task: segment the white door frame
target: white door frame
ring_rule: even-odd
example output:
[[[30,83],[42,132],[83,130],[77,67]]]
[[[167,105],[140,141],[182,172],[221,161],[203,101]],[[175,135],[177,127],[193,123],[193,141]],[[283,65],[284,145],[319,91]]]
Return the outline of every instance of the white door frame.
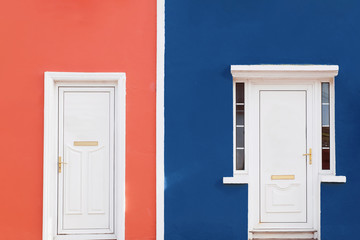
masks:
[[[126,102],[126,78],[125,73],[82,73],[60,72],[45,72],[44,87],[44,132],[43,173],[43,231],[42,240],[62,239],[65,237],[57,236],[57,179],[58,170],[57,166],[58,158],[58,98],[58,86],[79,86],[88,87],[111,86],[115,88],[115,185],[115,234],[98,235],[97,237],[84,235],[73,237],[64,236],[68,239],[111,239],[124,240],[125,236],[125,135],[126,129],[125,124]]]
[[[258,144],[254,144],[252,146],[249,151],[249,189],[248,202],[249,206],[248,215],[248,223],[249,239],[252,239],[252,231],[257,230],[270,230],[268,231],[288,230],[289,232],[299,230],[307,231],[316,230],[314,237],[320,238],[320,195],[319,164],[321,164],[320,156],[321,142],[321,81],[314,79],[288,79],[269,78],[265,79],[253,79],[248,81],[250,97],[249,117],[251,119],[249,128],[252,133],[249,142],[254,143],[258,142],[258,126],[256,126],[258,115],[258,111],[257,102],[252,99],[254,92],[263,86],[268,85],[296,85],[301,86],[311,92],[312,98],[307,100],[311,102],[312,108],[307,111],[307,121],[311,123],[313,129],[306,130],[312,134],[308,137],[307,149],[313,148],[313,165],[307,164],[307,199],[308,203],[307,210],[307,224],[291,224],[284,223],[281,228],[273,224],[264,224],[260,223],[260,214],[259,210],[260,202],[259,194],[260,190],[259,173],[259,169]]]
[[[307,149],[311,148],[318,149],[313,145],[317,140],[313,128],[317,113],[314,110],[313,106],[315,101],[314,95],[315,82],[311,81],[282,81],[274,80],[268,81],[259,80],[249,82],[251,99],[250,100],[250,130],[252,130],[251,148],[249,152],[250,156],[250,173],[251,179],[249,186],[249,229],[253,230],[262,229],[279,229],[279,223],[260,223],[260,207],[261,202],[260,197],[260,184],[259,143],[259,108],[258,104],[259,90],[263,90],[276,89],[283,90],[287,89],[291,90],[295,90],[299,89],[307,91]],[[316,164],[307,164],[307,223],[281,223],[281,229],[289,229],[289,231],[299,228],[308,229],[313,229],[313,224],[314,220],[313,216],[314,194],[313,188],[314,188],[313,180],[317,175],[314,169]],[[317,158],[317,156],[320,156],[318,151],[313,151],[313,159]],[[300,156],[303,160],[308,162],[308,159]],[[250,191],[254,193],[250,195]]]

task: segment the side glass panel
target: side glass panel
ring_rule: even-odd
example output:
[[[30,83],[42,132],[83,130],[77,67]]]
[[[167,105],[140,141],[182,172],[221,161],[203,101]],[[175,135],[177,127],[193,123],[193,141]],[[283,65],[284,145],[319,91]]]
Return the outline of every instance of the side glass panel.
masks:
[[[236,144],[235,142],[236,150],[236,170],[243,170],[245,169],[244,142],[244,135],[245,131],[244,126],[244,103],[245,105],[244,98],[244,83],[236,83]]]
[[[322,110],[322,170],[330,170],[330,92],[329,83],[327,82],[323,82],[322,84],[321,82],[322,96],[321,106]]]

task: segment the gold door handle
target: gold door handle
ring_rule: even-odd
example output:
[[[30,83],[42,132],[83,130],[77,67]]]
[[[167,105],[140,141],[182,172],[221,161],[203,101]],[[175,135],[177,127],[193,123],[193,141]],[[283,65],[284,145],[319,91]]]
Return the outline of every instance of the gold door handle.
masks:
[[[303,154],[303,156],[309,156],[309,163],[311,166],[312,162],[312,150],[313,149],[309,148],[309,153],[307,154]]]
[[[59,156],[58,166],[58,170],[60,174],[62,171],[62,164],[68,164],[66,162],[62,162],[61,160],[61,156]]]

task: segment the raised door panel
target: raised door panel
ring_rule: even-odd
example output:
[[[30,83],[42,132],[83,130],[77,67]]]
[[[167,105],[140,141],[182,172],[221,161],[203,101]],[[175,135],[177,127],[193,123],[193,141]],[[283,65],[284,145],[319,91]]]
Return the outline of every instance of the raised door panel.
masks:
[[[106,214],[106,209],[108,198],[107,199],[109,188],[108,190],[109,182],[109,167],[103,163],[103,159],[106,158],[106,149],[103,147],[88,152],[88,162],[89,164],[88,169],[89,173],[88,176],[87,183],[90,187],[88,192],[89,194],[88,201],[88,214]]]
[[[82,198],[83,186],[82,181],[83,177],[82,168],[83,170],[82,163],[83,159],[82,152],[72,148],[69,146],[65,146],[65,155],[63,158],[67,160],[67,164],[71,164],[71,165],[63,167],[63,171],[64,177],[63,179],[64,183],[64,190],[65,188],[63,199],[64,197],[64,211],[65,215],[69,215],[76,214],[76,215],[83,214],[83,203]]]

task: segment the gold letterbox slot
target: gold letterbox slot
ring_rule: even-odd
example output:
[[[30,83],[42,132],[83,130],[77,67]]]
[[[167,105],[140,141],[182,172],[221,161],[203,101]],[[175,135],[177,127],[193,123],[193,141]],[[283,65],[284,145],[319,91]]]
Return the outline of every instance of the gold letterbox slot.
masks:
[[[98,141],[74,141],[74,146],[98,146]]]
[[[295,175],[272,175],[271,178],[273,180],[293,180],[295,179]]]

